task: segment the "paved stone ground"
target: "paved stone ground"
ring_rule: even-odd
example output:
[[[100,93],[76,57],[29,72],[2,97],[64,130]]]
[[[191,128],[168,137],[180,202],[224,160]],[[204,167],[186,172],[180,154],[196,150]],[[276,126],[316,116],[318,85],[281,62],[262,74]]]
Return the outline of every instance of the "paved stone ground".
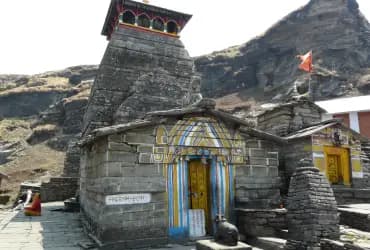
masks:
[[[93,243],[84,233],[81,227],[78,213],[67,213],[59,211],[52,211],[63,208],[63,202],[55,202],[51,203],[42,203],[42,216],[38,217],[27,217],[20,211],[10,211],[0,210],[0,250],[79,250],[83,249],[80,244],[86,246]],[[195,250],[195,246],[190,244],[186,246],[171,244],[166,247],[156,250]]]
[[[80,225],[77,213],[66,213],[58,211],[51,211],[62,207],[63,203],[58,202],[56,203],[52,203],[42,204],[42,216],[38,217],[25,217],[23,213],[19,211],[11,212],[0,211],[0,249],[15,250],[25,249],[30,250],[80,250],[79,243],[91,243],[84,233]]]
[[[353,242],[357,245],[363,247],[367,249],[370,249],[370,232],[367,232],[351,228],[347,226],[341,226],[340,230],[341,232],[341,240],[345,241],[349,241]],[[370,217],[370,204],[350,204],[346,205],[343,205],[339,207],[343,208],[347,209],[346,210],[358,213],[366,214]]]
[[[92,241],[86,236],[81,227],[78,213],[68,213],[54,210],[63,208],[63,202],[55,202],[51,203],[42,203],[42,216],[38,217],[25,217],[22,211],[10,211],[0,210],[0,250],[77,250],[86,249],[80,246],[92,246]],[[158,250],[195,250],[195,242],[184,245],[170,244],[166,247],[155,249]],[[95,247],[89,250],[97,250]],[[257,248],[252,249],[257,250]]]
[[[370,204],[350,204],[346,205],[342,205],[338,207],[341,207],[351,209],[351,210],[356,212],[369,213],[370,215]]]
[[[341,226],[340,229],[341,235],[340,239],[343,241],[347,241],[352,242],[357,245],[362,247],[366,249],[370,249],[370,232],[366,232],[359,230],[347,227],[348,226]]]

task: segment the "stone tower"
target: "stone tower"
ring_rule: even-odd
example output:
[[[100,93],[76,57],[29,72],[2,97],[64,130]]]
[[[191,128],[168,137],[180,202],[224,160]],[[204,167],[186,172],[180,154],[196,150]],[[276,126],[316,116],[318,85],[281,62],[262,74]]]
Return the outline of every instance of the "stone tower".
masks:
[[[93,85],[87,109],[84,116],[82,134],[86,135],[94,129],[119,123],[123,123],[142,118],[145,113],[151,111],[178,108],[190,104],[192,98],[200,93],[200,79],[195,75],[193,62],[178,35],[192,16],[143,3],[129,0],[111,0],[111,2],[101,35],[106,36],[109,42],[99,68],[97,76]]]

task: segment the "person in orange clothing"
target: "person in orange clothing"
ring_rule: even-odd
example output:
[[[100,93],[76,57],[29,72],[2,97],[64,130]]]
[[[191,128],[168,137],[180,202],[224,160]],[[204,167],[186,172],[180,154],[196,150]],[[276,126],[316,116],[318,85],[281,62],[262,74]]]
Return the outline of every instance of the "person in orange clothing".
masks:
[[[26,206],[24,209],[24,214],[27,216],[41,216],[41,202],[40,195],[39,193],[35,193],[32,200],[33,200],[30,206]]]

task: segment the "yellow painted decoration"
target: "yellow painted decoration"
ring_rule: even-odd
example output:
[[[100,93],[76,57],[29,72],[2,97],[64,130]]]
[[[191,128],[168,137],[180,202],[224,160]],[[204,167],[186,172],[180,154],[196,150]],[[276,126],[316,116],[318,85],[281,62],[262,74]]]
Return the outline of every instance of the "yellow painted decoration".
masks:
[[[308,152],[312,151],[312,146],[310,145],[305,145],[304,147],[304,151]]]
[[[325,163],[325,159],[323,158],[314,158],[314,166],[320,170],[320,172],[325,172],[326,170]]]
[[[358,158],[358,160],[352,160],[352,171],[355,172],[362,172],[362,169],[361,162]]]
[[[351,151],[351,156],[360,156],[361,154],[361,152],[360,151],[352,150]]]
[[[156,130],[156,144],[159,145],[163,145],[167,144],[167,138],[168,134],[166,128],[163,126],[158,126]]]
[[[324,151],[324,147],[321,145],[313,145],[312,147],[312,151],[317,152],[323,152]]]

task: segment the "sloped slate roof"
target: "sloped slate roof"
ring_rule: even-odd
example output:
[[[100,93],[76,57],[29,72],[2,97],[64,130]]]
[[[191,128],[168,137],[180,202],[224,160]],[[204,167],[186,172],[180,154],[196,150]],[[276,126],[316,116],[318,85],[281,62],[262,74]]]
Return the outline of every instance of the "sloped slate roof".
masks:
[[[138,128],[145,127],[152,125],[158,124],[159,122],[152,121],[148,120],[140,120],[138,121],[134,121],[129,123],[121,124],[110,126],[105,127],[93,130],[90,134],[79,141],[78,145],[81,146],[87,145],[102,137],[110,135],[124,132],[130,130]]]
[[[269,114],[267,113],[273,112],[277,109],[280,109],[288,107],[293,107],[304,104],[307,104],[312,108],[316,109],[322,113],[326,113],[326,110],[322,108],[322,107],[311,101],[306,99],[301,99],[297,100],[293,100],[289,102],[283,103],[267,103],[262,105],[261,107],[264,108],[264,112],[263,110],[259,115]]]
[[[175,109],[163,111],[158,111],[147,113],[146,119],[123,124],[114,125],[93,130],[91,134],[82,139],[79,143],[80,146],[84,146],[92,143],[99,138],[113,134],[119,133],[138,128],[161,124],[164,124],[166,121],[166,117],[182,117],[186,115],[208,115],[216,117],[225,122],[233,123],[241,127],[240,131],[247,134],[268,140],[270,140],[280,144],[285,143],[284,139],[280,137],[251,127],[251,124],[228,113],[217,110],[204,108],[194,107],[182,109]]]
[[[340,128],[349,131],[356,137],[362,141],[368,141],[369,139],[363,136],[357,132],[347,127],[342,124],[341,120],[335,119],[331,119],[333,120],[329,120],[314,124],[310,126],[295,132],[285,137],[283,137],[284,140],[289,141],[293,140],[307,137],[326,128],[334,126],[340,126]]]

